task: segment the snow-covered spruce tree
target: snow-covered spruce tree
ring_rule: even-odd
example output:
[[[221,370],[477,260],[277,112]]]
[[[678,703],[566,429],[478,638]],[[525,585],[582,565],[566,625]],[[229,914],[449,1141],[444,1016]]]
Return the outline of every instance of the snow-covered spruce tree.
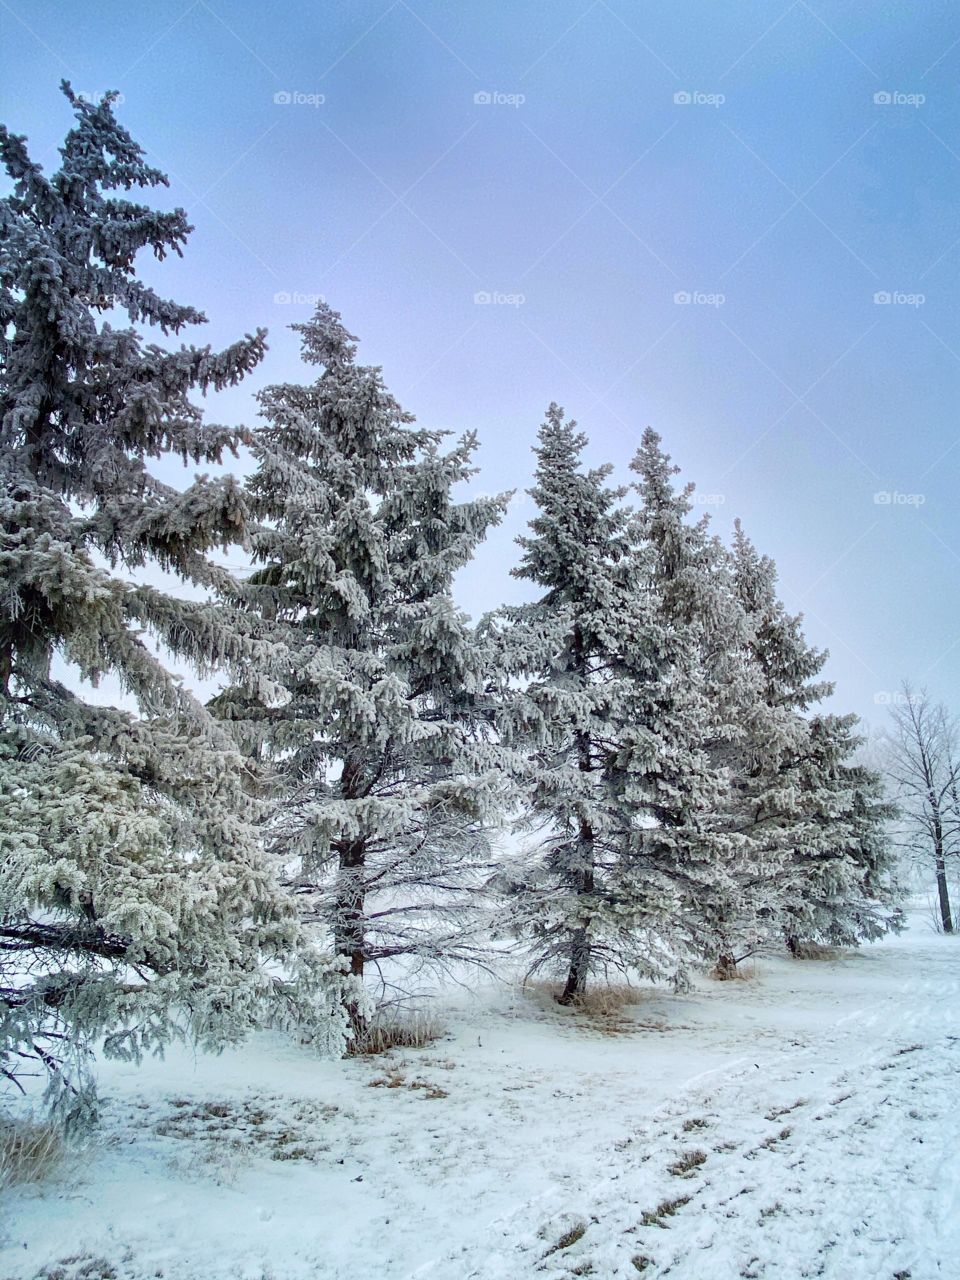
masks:
[[[482,678],[472,628],[451,597],[454,577],[505,509],[506,497],[455,501],[454,488],[472,474],[473,435],[444,452],[441,432],[417,429],[383,384],[379,368],[356,364],[356,343],[335,311],[322,304],[308,323],[299,325],[305,362],[322,367],[313,384],[271,386],[260,395],[263,424],[253,445],[258,467],[248,484],[248,498],[260,525],[251,538],[257,568],[244,586],[243,600],[269,630],[276,651],[270,677],[285,691],[282,702],[229,689],[215,705],[248,751],[275,766],[269,833],[271,846],[285,863],[306,920],[319,922],[355,976],[400,956],[439,964],[478,958],[475,928],[467,921],[491,862],[483,821],[496,800],[501,780],[485,759],[485,734],[473,705]]]
[[[724,547],[709,531],[709,516],[691,522],[693,484],[678,489],[673,478],[680,472],[663,450],[660,436],[648,427],[630,467],[637,475],[638,510],[631,524],[640,587],[648,593],[662,631],[664,656],[669,656],[672,678],[657,713],[665,747],[654,775],[660,797],[652,812],[654,824],[643,833],[649,844],[671,839],[672,872],[681,901],[680,919],[693,951],[716,965],[718,976],[733,977],[738,961],[751,952],[772,926],[775,873],[755,838],[749,809],[743,794],[743,776],[748,770],[748,741],[758,722],[759,682],[747,652],[748,625],[734,587]]]
[[[811,647],[802,633],[802,617],[788,614],[776,593],[776,567],[768,557],[759,555],[737,521],[731,555],[736,590],[751,627],[751,657],[760,676],[765,714],[752,723],[749,737],[753,766],[742,785],[755,808],[753,828],[764,854],[777,868],[777,905],[787,946],[797,955],[805,941],[850,945],[879,935],[898,924],[897,891],[886,825],[894,812],[885,799],[880,775],[858,761],[857,717],[817,714],[812,709],[833,691],[832,683],[817,679],[828,655]]]
[[[621,503],[624,491],[606,486],[611,467],[584,469],[581,456],[588,440],[554,403],[540,429],[535,484],[530,492],[537,506],[515,575],[543,589],[536,603],[503,609],[485,623],[488,642],[497,654],[501,679],[499,724],[505,745],[524,760],[519,779],[525,807],[517,829],[536,838],[529,855],[520,859],[507,878],[517,927],[534,941],[533,970],[560,970],[565,981],[559,1000],[570,1004],[584,994],[590,975],[615,970],[676,978],[682,970],[681,902],[675,875],[677,848],[691,831],[671,794],[676,774],[688,766],[686,704],[678,687],[670,640],[656,615],[628,537],[630,516]],[[659,825],[669,812],[673,827]]]
[[[53,1099],[81,1101],[84,1046],[104,1034],[108,1053],[133,1057],[183,1032],[216,1045],[265,1017],[299,1021],[338,1042],[341,977],[303,943],[292,904],[253,839],[241,784],[242,762],[222,728],[155,657],[163,648],[208,671],[238,656],[239,643],[215,607],[184,600],[143,582],[150,564],[204,589],[226,584],[207,553],[242,536],[245,500],[233,480],[198,479],[181,492],[159,481],[149,463],[165,456],[215,464],[236,442],[236,432],[206,425],[188,394],[236,383],[265,351],[262,331],[219,353],[187,345],[171,352],[142,340],[140,328],[151,324],[167,335],[204,320],[200,312],[160,298],[136,277],[138,251],[180,252],[190,229],[183,211],[159,212],[116,193],[166,182],[115,118],[111,96],[94,106],[62,86],[77,119],[61,149],[61,168],[48,178],[30,157],[24,139],[0,129],[0,154],[14,189],[0,204],[0,1003],[0,1072],[13,1083],[39,1063],[49,1071]],[[108,673],[139,707],[140,716],[90,703],[51,674],[56,655],[88,682]],[[104,313],[122,314],[126,327],[114,327]]]
[[[792,953],[801,954],[804,940],[851,947],[900,927],[902,915],[888,828],[897,811],[886,797],[882,777],[857,759],[863,740],[856,732],[858,717],[817,714],[810,719],[807,750],[796,764],[802,821],[787,869],[785,884],[786,940]]]

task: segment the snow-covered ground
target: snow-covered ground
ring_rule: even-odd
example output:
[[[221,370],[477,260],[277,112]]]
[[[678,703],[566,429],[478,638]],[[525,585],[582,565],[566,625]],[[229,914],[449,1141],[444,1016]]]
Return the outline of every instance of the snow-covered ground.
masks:
[[[7,1194],[0,1204],[0,1277],[82,1280],[327,1280],[507,1280],[536,1275],[725,1280],[819,1276],[858,1280],[923,1280],[960,1276],[960,941],[936,936],[919,912],[906,935],[825,961],[762,959],[755,980],[723,984],[706,980],[687,997],[652,991],[606,1030],[513,988],[493,986],[442,1004],[447,1036],[425,1049],[345,1062],[318,1061],[294,1044],[262,1039],[217,1059],[180,1053],[137,1069],[115,1064],[103,1068],[104,1120],[101,1137],[51,1183]]]

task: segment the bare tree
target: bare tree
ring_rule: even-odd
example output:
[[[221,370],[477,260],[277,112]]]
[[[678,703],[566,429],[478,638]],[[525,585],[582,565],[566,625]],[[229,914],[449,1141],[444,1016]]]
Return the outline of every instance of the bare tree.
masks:
[[[932,861],[936,874],[940,923],[944,932],[953,933],[955,926],[950,904],[947,875],[948,864],[960,855],[960,733],[957,722],[942,704],[932,702],[925,690],[916,691],[905,681],[891,708],[892,726],[887,737],[886,768],[893,787],[901,818],[901,839],[904,850],[928,868]]]

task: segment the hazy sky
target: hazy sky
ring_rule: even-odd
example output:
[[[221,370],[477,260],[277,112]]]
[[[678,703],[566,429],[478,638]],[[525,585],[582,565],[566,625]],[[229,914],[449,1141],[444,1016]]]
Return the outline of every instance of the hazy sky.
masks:
[[[633,3],[623,0],[442,3],[438,0],[364,0],[350,4],[157,0],[140,4],[0,0],[1,117],[50,168],[71,115],[56,86],[63,76],[82,94],[121,91],[120,117],[172,182],[160,200],[185,206],[196,228],[183,261],[144,268],[166,294],[203,307],[211,322],[199,338],[221,344],[261,324],[270,328],[270,354],[254,378],[211,404],[212,418],[251,421],[256,387],[304,376],[290,322],[308,317],[312,295],[323,295],[362,339],[361,359],[383,365],[388,385],[425,426],[479,431],[482,489],[526,488],[536,429],[550,400],[561,402],[591,436],[591,461],[613,461],[621,475],[649,423],[699,490],[725,537],[736,515],[779,566],[786,605],[805,614],[808,637],[832,651],[827,673],[839,683],[834,705],[883,723],[883,700],[905,675],[960,708],[960,538],[958,534],[960,287],[960,10],[953,4],[872,3],[851,0]],[[520,502],[461,583],[461,601],[474,615],[525,590],[509,578],[514,536],[530,511]]]

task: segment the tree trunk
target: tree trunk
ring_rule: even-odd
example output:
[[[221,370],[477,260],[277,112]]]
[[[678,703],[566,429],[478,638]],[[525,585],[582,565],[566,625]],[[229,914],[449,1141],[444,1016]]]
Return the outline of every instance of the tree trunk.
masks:
[[[12,673],[13,657],[12,645],[4,642],[0,647],[0,695],[6,697],[9,693],[10,678]]]
[[[943,824],[939,797],[934,792],[933,779],[928,766],[928,800],[932,816],[934,854],[941,924],[944,933],[948,934],[953,933],[953,923],[950,905],[946,873]]]
[[[570,961],[567,977],[563,991],[557,999],[560,1004],[569,1005],[585,993],[591,955],[591,945],[587,928],[582,926],[571,934]],[[591,827],[585,823],[581,827],[578,850],[581,866],[577,873],[577,892],[580,897],[594,894],[595,882],[593,861],[594,857],[594,835]]]
[[[580,929],[573,935],[571,945],[571,958],[567,976],[563,991],[557,999],[561,1005],[570,1005],[585,993],[590,957],[590,942],[586,929]]]
[[[364,891],[363,876],[367,842],[362,838],[344,844],[340,849],[337,889],[334,908],[334,948],[336,956],[349,959],[349,973],[359,979],[363,978],[365,954],[364,919]],[[365,1030],[366,1022],[356,1002],[350,1002],[346,1007],[355,1038]]]
[[[349,958],[350,964],[350,974],[362,978],[364,970],[364,889],[362,881],[366,850],[364,839],[358,839],[345,844],[340,851],[338,885],[335,906],[335,954]]]
[[[586,925],[582,925],[571,934],[569,967],[564,989],[558,999],[559,1004],[568,1005],[585,993],[591,955],[591,945]],[[595,887],[594,866],[594,832],[589,823],[581,817],[577,849],[578,863],[575,886],[578,897],[593,895]],[[584,685],[587,681],[585,648],[580,628],[576,625],[573,632],[572,669]],[[575,736],[579,772],[592,773],[593,765],[590,735],[584,732],[577,732]]]
[[[720,980],[732,980],[738,976],[737,962],[735,957],[731,954],[721,954],[718,958],[714,971],[714,976]]]
[[[949,897],[945,862],[941,841],[937,850],[936,863],[936,873],[941,923],[944,933],[953,933],[954,929]]]
[[[334,946],[336,956],[348,958],[350,975],[359,980],[363,979],[365,956],[365,870],[368,837],[366,833],[351,839],[345,838],[335,845],[339,859],[333,918]],[[366,794],[365,779],[365,759],[360,751],[349,751],[344,761],[340,784],[341,795],[346,800],[355,800]],[[347,1009],[354,1037],[359,1038],[366,1030],[366,1019],[361,1015],[357,1002],[348,1002]]]
[[[799,938],[793,934],[788,934],[785,939],[787,949],[794,958],[799,958],[800,946]]]

